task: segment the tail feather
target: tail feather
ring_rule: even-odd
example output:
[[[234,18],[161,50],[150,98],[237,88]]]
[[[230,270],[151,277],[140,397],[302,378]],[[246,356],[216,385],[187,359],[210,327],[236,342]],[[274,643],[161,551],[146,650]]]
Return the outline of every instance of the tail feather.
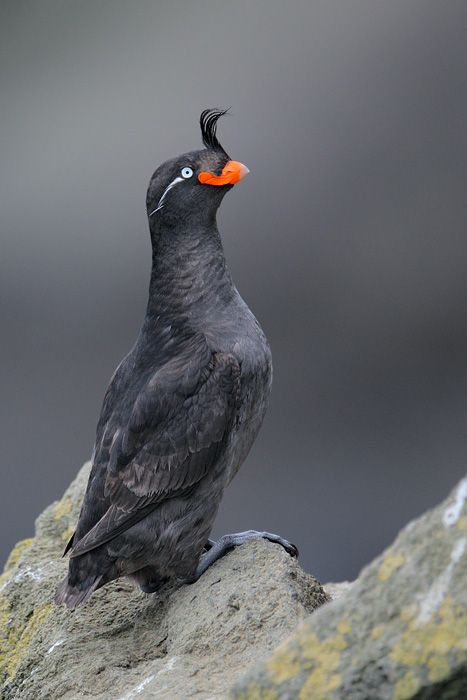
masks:
[[[63,581],[59,585],[55,594],[54,599],[55,606],[65,604],[68,609],[72,610],[88,600],[91,595],[102,583],[103,575],[99,575],[90,581],[85,582],[90,584],[85,589],[81,589],[70,585],[68,579],[68,574]]]

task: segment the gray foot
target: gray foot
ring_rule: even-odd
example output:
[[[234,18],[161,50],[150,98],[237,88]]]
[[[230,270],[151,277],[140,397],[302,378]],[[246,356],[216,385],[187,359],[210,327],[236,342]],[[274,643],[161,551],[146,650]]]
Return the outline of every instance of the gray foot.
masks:
[[[194,576],[187,580],[188,583],[193,583],[216,561],[230,550],[238,546],[255,537],[260,537],[281,545],[294,558],[298,558],[299,553],[297,547],[288,541],[275,534],[250,530],[245,532],[225,535],[216,542],[212,540],[208,540],[204,549],[206,553],[201,558]]]

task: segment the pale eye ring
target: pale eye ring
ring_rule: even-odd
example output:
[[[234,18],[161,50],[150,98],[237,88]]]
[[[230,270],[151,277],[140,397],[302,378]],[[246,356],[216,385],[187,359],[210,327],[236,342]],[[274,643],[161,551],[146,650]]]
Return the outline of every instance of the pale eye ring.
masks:
[[[182,167],[181,173],[182,177],[186,179],[191,178],[193,175],[193,169],[187,166],[183,168]]]

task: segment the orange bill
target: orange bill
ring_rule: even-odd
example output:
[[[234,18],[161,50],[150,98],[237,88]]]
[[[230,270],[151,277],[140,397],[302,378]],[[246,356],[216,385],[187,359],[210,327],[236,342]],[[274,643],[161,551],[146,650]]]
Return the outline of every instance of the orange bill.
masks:
[[[203,172],[198,175],[198,180],[203,184],[218,185],[235,184],[248,174],[249,170],[246,166],[239,162],[233,161],[229,161],[223,168],[221,175],[216,176],[208,172]]]

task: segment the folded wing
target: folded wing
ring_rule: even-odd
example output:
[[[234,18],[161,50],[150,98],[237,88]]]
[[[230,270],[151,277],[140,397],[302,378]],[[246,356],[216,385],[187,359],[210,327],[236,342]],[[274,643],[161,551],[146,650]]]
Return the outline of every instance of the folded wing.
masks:
[[[212,352],[202,334],[192,336],[177,355],[148,378],[133,404],[128,420],[117,428],[112,438],[105,478],[104,494],[110,505],[99,521],[77,542],[73,541],[71,556],[76,557],[114,538],[145,517],[164,500],[180,495],[192,488],[211,470],[226,448],[235,420],[239,394],[240,366],[232,355]]]

